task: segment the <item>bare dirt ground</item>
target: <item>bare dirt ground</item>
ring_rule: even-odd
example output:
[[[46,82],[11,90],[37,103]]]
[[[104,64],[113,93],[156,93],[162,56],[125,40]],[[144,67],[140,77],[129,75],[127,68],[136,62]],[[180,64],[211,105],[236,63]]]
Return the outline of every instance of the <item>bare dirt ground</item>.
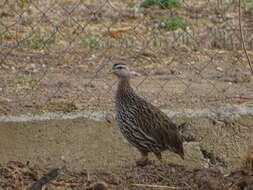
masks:
[[[250,75],[248,63],[240,44],[238,28],[237,5],[233,3],[223,4],[190,1],[179,9],[172,10],[156,8],[138,9],[140,1],[131,1],[135,7],[131,9],[128,1],[107,3],[95,12],[99,5],[97,1],[80,3],[70,1],[53,4],[47,1],[36,1],[36,3],[25,3],[21,6],[13,1],[8,2],[0,4],[1,15],[3,24],[0,28],[1,34],[1,40],[0,100],[1,104],[0,113],[7,115],[14,115],[26,113],[38,113],[50,111],[97,110],[105,110],[112,109],[116,78],[107,75],[113,63],[120,59],[124,59],[126,63],[130,65],[132,70],[139,72],[142,76],[133,80],[133,85],[140,94],[158,106],[166,108],[171,107],[175,108],[180,107],[186,108],[201,107],[223,103],[240,103],[252,101],[252,76]],[[160,27],[160,20],[172,14],[185,17],[189,24],[189,31],[186,33],[181,30],[170,32]],[[251,3],[244,4],[243,15],[244,27],[249,57],[253,58],[250,35],[252,31],[251,12]],[[21,17],[16,17],[16,9],[22,13]],[[14,23],[19,26],[19,30],[11,25]]]
[[[2,91],[0,101],[2,105],[0,111],[3,115],[17,115],[27,113],[35,114],[38,113],[63,111],[68,112],[76,110],[94,110],[99,111],[113,109],[114,105],[114,96],[117,82],[116,77],[107,74],[110,70],[111,64],[106,63],[106,67],[97,75],[96,70],[91,69],[84,73],[80,72],[73,72],[65,69],[62,71],[54,71],[46,73],[26,74],[19,74],[7,72],[2,69],[0,77],[2,87]],[[196,74],[196,70],[188,67],[187,65],[181,65],[176,63],[169,66],[161,64],[153,64],[146,69],[140,66],[136,68],[134,65],[130,68],[138,72],[143,75],[132,79],[132,85],[139,94],[157,106],[164,108],[187,108],[206,107],[223,103],[243,103],[252,101],[252,90],[253,81],[246,64],[237,65],[235,69],[233,63],[225,62],[221,64],[225,72],[216,71],[219,63],[208,65],[208,69],[201,72],[201,74]],[[231,53],[220,54],[224,59],[230,57]],[[195,67],[201,69],[203,62],[195,64]],[[72,69],[77,68],[74,65]]]
[[[216,170],[206,169],[194,169],[173,164],[166,163],[164,164],[156,164],[144,167],[145,168],[137,168],[131,165],[126,165],[122,167],[119,167],[115,170],[99,171],[95,171],[88,173],[87,171],[79,172],[71,172],[65,169],[61,170],[58,178],[52,181],[47,185],[46,189],[60,189],[69,190],[74,189],[78,190],[85,189],[92,183],[105,182],[109,189],[117,190],[128,189],[136,190],[153,189],[182,189],[186,190],[195,189],[217,190],[238,189],[247,189],[251,190],[253,183],[252,178],[247,171],[239,170],[226,177]],[[32,185],[36,180],[50,171],[36,167],[31,167],[28,165],[16,162],[11,162],[4,166],[0,166],[2,184],[0,185],[4,189],[26,189]],[[106,190],[106,188],[95,188],[98,190]],[[148,187],[148,184],[156,184],[152,187]],[[90,178],[90,180],[86,179]]]
[[[235,104],[250,104],[253,99],[253,80],[247,60],[242,50],[238,24],[237,3],[218,3],[211,1],[189,1],[180,8],[172,10],[155,7],[148,9],[138,9],[140,1],[103,1],[107,4],[100,1],[18,1],[0,1],[0,116],[28,114],[32,115],[50,112],[70,112],[79,110],[100,111],[114,110],[114,94],[116,86],[116,78],[107,74],[113,63],[122,58],[134,70],[142,75],[132,79],[132,84],[136,92],[160,108],[210,108],[224,103]],[[252,155],[248,159],[247,164],[242,164],[243,156],[253,138],[252,124],[253,120],[251,115],[244,115],[239,118],[228,118],[220,120],[207,117],[185,118],[176,118],[178,124],[188,121],[190,128],[190,134],[194,140],[185,142],[186,160],[184,161],[168,151],[164,153],[164,164],[154,161],[152,165],[142,168],[136,167],[134,162],[139,156],[138,152],[123,139],[114,123],[98,122],[87,119],[65,120],[35,121],[21,123],[9,122],[0,124],[0,190],[28,189],[34,182],[54,168],[60,168],[58,177],[47,184],[45,189],[85,189],[90,182],[106,181],[110,189],[124,190],[155,189],[172,189],[176,187],[193,190],[219,190],[252,189]],[[242,16],[246,45],[250,59],[253,59],[251,34],[253,30],[252,19],[252,3],[243,3]],[[169,16],[176,15],[184,16],[189,23],[187,30],[167,31],[160,26],[160,20]],[[161,187],[147,187],[147,185],[156,185]],[[145,187],[138,187],[133,184],[141,184]]]
[[[92,182],[104,181],[109,185],[109,189],[153,189],[144,185],[170,186],[179,187],[182,189],[195,189],[220,190],[227,189],[232,185],[243,181],[243,185],[248,188],[252,187],[252,154],[247,167],[243,162],[247,150],[242,147],[247,147],[253,134],[251,125],[252,121],[252,117],[247,116],[233,121],[228,120],[221,126],[213,125],[214,121],[209,118],[195,118],[190,121],[192,127],[189,133],[193,133],[195,140],[184,143],[186,159],[182,160],[175,154],[168,152],[163,153],[164,163],[159,163],[151,154],[152,165],[142,168],[135,166],[135,160],[139,158],[139,153],[124,140],[115,123],[97,122],[88,119],[39,121],[20,123],[9,122],[0,125],[0,153],[1,157],[0,174],[0,188],[5,189],[26,189],[32,185],[37,180],[54,168],[60,168],[60,172],[58,177],[47,185],[47,189],[83,189]],[[133,185],[141,183],[145,187],[138,187]],[[236,130],[240,127],[240,133]],[[248,151],[253,151],[250,147]],[[221,131],[217,128],[222,127]],[[219,136],[215,133],[221,133]],[[216,128],[215,132],[212,128]]]

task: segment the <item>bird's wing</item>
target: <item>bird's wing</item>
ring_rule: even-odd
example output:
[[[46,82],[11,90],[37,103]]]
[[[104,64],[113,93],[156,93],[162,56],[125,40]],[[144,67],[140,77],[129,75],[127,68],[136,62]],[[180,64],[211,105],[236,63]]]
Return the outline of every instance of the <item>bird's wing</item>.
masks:
[[[154,139],[158,144],[168,148],[171,147],[173,151],[182,151],[182,142],[177,126],[170,120],[166,114],[161,111],[156,107],[142,99],[141,104],[140,103],[138,108],[139,112],[137,114],[137,118],[138,126],[142,128],[142,129],[146,134]]]

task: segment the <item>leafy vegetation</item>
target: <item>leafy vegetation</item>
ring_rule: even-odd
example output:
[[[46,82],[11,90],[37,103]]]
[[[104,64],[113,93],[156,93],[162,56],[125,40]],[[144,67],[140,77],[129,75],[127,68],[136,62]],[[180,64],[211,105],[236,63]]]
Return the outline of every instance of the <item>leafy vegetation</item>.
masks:
[[[129,8],[133,8],[135,5],[135,3],[131,1],[127,3],[127,5]]]
[[[49,45],[54,43],[55,41],[55,35],[53,34],[49,36],[43,35],[38,31],[31,31],[20,39],[20,38],[13,36],[10,32],[6,31],[0,29],[0,44],[7,45],[7,42],[16,43],[18,40],[18,44],[21,46],[32,49],[43,49]]]
[[[181,1],[179,0],[158,0],[158,3],[161,8],[177,8],[181,7]]]
[[[8,32],[1,29],[0,30],[0,44],[4,43],[3,42],[3,40],[13,39],[12,38],[11,34],[8,33]]]
[[[140,7],[147,8],[151,7],[152,6],[157,4],[157,0],[143,0],[145,1],[141,2]]]
[[[170,17],[162,19],[160,23],[161,27],[162,27],[169,31],[173,31],[179,29],[185,29],[187,26],[188,25],[186,21],[183,17],[177,16],[172,16],[174,17]]]
[[[253,0],[242,0],[242,2],[249,3],[253,3]]]
[[[155,5],[159,5],[161,9],[162,8],[177,8],[181,6],[181,1],[179,0],[143,0],[145,1],[141,2],[140,7],[147,8],[148,8]]]
[[[29,0],[18,0],[17,3],[18,7],[22,9],[26,8],[26,6],[27,8],[29,4]]]
[[[49,36],[45,36],[35,31],[31,32],[26,36],[22,38],[19,42],[22,45],[29,48],[34,49],[43,49],[49,45],[54,43],[55,41],[55,35]]]
[[[98,47],[99,43],[99,39],[97,37],[89,36],[88,37],[84,37],[82,40],[81,46],[84,48],[90,48],[90,49]]]

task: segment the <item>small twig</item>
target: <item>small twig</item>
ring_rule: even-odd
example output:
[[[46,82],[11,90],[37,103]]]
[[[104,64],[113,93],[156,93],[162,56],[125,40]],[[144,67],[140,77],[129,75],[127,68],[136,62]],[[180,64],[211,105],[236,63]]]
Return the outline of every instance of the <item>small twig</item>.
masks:
[[[168,186],[155,185],[141,184],[132,184],[132,186],[141,187],[149,187],[153,188],[168,189],[175,190],[182,189],[182,187],[178,187]]]
[[[41,178],[34,184],[33,184],[31,188],[28,189],[30,190],[38,190],[40,189],[51,180],[57,177],[58,175],[59,168],[58,170],[58,168],[56,169],[51,170],[51,171]]]
[[[89,172],[87,172],[87,182],[86,186],[89,187],[91,185],[91,181]]]
[[[239,8],[238,6],[239,12],[238,11],[239,15],[239,26],[241,38],[241,40],[244,52],[247,58],[248,63],[250,67],[251,72],[253,75],[253,70],[252,66],[247,50],[246,51],[245,41],[242,28],[241,19],[241,0],[239,0],[239,6],[238,4]]]

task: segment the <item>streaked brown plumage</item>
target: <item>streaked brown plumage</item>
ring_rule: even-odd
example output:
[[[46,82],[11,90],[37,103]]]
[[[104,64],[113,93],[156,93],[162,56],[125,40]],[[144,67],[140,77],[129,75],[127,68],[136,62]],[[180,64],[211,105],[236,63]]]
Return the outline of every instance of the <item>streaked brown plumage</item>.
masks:
[[[162,158],[160,153],[166,150],[169,150],[176,153],[181,156],[182,159],[184,159],[184,155],[183,146],[182,140],[179,134],[177,126],[161,111],[156,107],[146,101],[142,98],[138,96],[130,86],[130,77],[131,73],[128,68],[125,64],[114,64],[112,70],[113,73],[117,76],[119,80],[118,87],[116,94],[116,113],[118,125],[123,135],[128,141],[131,144],[139,150],[142,156],[140,160],[136,161],[138,165],[144,165],[148,163],[148,153],[153,152],[160,161]]]

